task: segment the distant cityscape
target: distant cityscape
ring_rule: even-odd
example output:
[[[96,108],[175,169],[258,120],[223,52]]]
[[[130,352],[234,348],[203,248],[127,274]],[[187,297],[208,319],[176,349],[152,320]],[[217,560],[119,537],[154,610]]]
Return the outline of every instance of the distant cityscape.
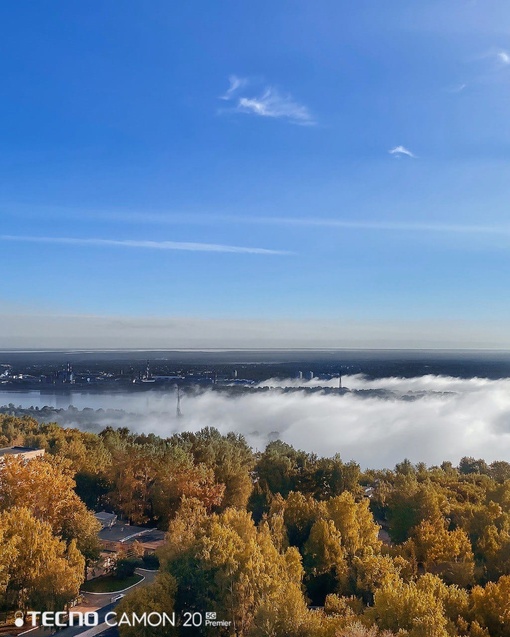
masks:
[[[167,362],[146,360],[143,364],[138,361],[132,361],[124,365],[120,365],[114,361],[95,361],[91,364],[82,364],[75,365],[69,361],[62,364],[44,364],[32,361],[17,364],[7,363],[0,363],[0,388],[14,390],[62,388],[84,388],[95,389],[108,388],[137,389],[178,386],[200,386],[207,387],[220,386],[227,387],[243,386],[250,387],[268,378],[268,371],[275,371],[277,376],[294,378],[301,381],[318,379],[327,380],[338,377],[338,387],[342,388],[341,371],[316,373],[312,370],[295,370],[286,365],[277,370],[268,370],[266,364],[244,364],[240,366],[232,366],[222,363],[211,366],[199,365],[173,365]]]

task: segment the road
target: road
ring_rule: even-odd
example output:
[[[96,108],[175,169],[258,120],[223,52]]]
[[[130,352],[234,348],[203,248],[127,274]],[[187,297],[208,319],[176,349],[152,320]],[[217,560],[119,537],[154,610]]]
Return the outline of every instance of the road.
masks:
[[[82,593],[83,601],[79,608],[80,611],[83,607],[89,607],[88,610],[99,608],[111,601],[111,598],[121,593],[115,593],[109,592],[107,593]],[[142,569],[136,569],[135,573],[143,577],[145,579],[134,586],[144,586],[153,582],[158,571]],[[84,608],[85,612],[87,609]]]
[[[83,603],[78,607],[72,609],[71,612],[97,612],[99,620],[99,625],[104,623],[105,615],[117,606],[120,600],[112,603],[111,600],[121,593],[110,592],[108,593],[97,594],[83,593]],[[72,626],[57,631],[53,628],[38,627],[19,634],[29,637],[49,637],[54,634],[60,637],[74,637],[90,631],[90,627],[78,626]],[[145,578],[133,587],[138,586],[144,586],[153,582],[157,574],[157,571],[141,569],[134,571]],[[114,627],[105,627],[105,630],[95,633],[95,637],[118,637],[118,630]]]

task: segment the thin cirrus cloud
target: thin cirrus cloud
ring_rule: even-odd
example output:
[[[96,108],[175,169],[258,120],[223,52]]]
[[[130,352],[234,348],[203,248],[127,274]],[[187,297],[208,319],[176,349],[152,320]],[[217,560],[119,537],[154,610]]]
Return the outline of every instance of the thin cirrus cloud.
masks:
[[[302,226],[308,227],[312,226],[345,229],[376,231],[419,232],[466,234],[510,235],[510,226],[443,223],[417,222],[365,221],[343,219],[308,217],[239,217],[219,216],[215,219],[243,223],[251,223]]]
[[[191,214],[136,212],[113,211],[101,213],[79,211],[80,218],[98,219],[103,220],[107,219],[132,224],[171,226],[184,224],[211,225],[223,224],[238,225],[250,224],[259,225],[273,225],[334,228],[348,230],[356,230],[388,232],[415,232],[424,233],[489,235],[504,237],[510,236],[510,225],[488,225],[465,223],[438,223],[422,221],[361,220],[357,219],[311,216],[295,217],[289,216],[285,217],[277,216],[213,214]],[[45,216],[51,216],[59,218],[64,215],[68,217],[74,212],[64,209],[44,209]],[[284,254],[292,254],[288,252],[274,250],[269,253]],[[237,249],[233,246],[218,246],[228,248],[231,252]],[[263,250],[260,248],[241,248],[241,250]],[[20,215],[20,211],[16,208],[16,214]],[[203,247],[210,244],[197,244]],[[5,236],[0,238],[6,240]]]
[[[263,248],[189,242],[138,240],[123,240],[92,238],[54,237],[45,237],[18,235],[0,235],[0,241],[32,243],[39,243],[99,247],[114,247],[172,251],[209,252],[224,253],[270,255],[289,255],[291,252]]]
[[[468,83],[461,83],[451,86],[445,90],[448,91],[446,92],[453,94],[458,94],[462,92],[468,87]]]
[[[268,118],[285,120],[290,123],[310,126],[316,123],[308,108],[304,105],[299,103],[288,93],[283,93],[271,86],[266,86],[260,91],[248,93],[241,91],[251,85],[248,79],[233,75],[229,77],[230,84],[228,90],[219,98],[225,101],[229,101],[234,103],[233,107],[226,112],[238,112]]]
[[[229,80],[230,86],[224,94],[220,96],[219,100],[220,99],[227,101],[231,100],[235,93],[241,88],[247,85],[248,82],[246,78],[241,78],[235,75],[230,75]]]
[[[405,156],[412,158],[416,158],[416,155],[408,149],[402,145],[399,145],[389,150],[388,153],[398,158]]]

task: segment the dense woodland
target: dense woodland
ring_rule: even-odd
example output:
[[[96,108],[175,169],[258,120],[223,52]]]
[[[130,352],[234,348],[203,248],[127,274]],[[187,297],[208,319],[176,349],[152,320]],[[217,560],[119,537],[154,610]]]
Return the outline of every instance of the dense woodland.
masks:
[[[219,618],[233,621],[230,629],[211,628],[209,633],[244,637],[455,637],[510,637],[510,464],[463,458],[457,468],[447,461],[437,468],[403,461],[392,470],[363,471],[353,462],[344,463],[338,454],[326,459],[297,450],[280,441],[270,443],[263,453],[254,453],[239,434],[222,435],[213,429],[175,435],[167,439],[108,428],[97,434],[0,415],[0,446],[21,445],[44,447],[46,457],[26,462],[8,457],[0,467],[0,610],[19,608],[58,610],[77,595],[86,567],[99,556],[94,510],[111,510],[135,524],[156,525],[168,531],[166,543],[159,555],[161,569],[153,585],[136,588],[122,600],[117,611],[216,611]],[[192,634],[189,629],[121,627],[121,637]]]

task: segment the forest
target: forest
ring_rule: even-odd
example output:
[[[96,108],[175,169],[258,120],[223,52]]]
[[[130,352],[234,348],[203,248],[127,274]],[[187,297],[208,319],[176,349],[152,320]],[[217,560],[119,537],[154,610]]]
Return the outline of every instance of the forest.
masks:
[[[257,637],[510,637],[510,463],[463,457],[456,467],[450,461],[432,467],[404,460],[392,469],[363,471],[355,461],[344,461],[336,448],[328,458],[297,450],[282,441],[271,442],[263,452],[254,452],[240,434],[223,435],[211,428],[161,438],[151,434],[135,434],[126,429],[106,428],[98,434],[37,422],[34,418],[0,415],[0,447],[19,445],[45,448],[45,456],[28,461],[7,457],[0,465],[0,609],[62,610],[78,595],[88,565],[93,564],[100,552],[95,511],[110,510],[130,524],[156,526],[166,532],[165,543],[158,553],[160,568],[153,583],[135,588],[120,601],[118,612],[173,611],[213,611],[232,624],[228,627],[203,628],[194,634]],[[188,628],[119,627],[121,637],[152,637],[193,634]]]

